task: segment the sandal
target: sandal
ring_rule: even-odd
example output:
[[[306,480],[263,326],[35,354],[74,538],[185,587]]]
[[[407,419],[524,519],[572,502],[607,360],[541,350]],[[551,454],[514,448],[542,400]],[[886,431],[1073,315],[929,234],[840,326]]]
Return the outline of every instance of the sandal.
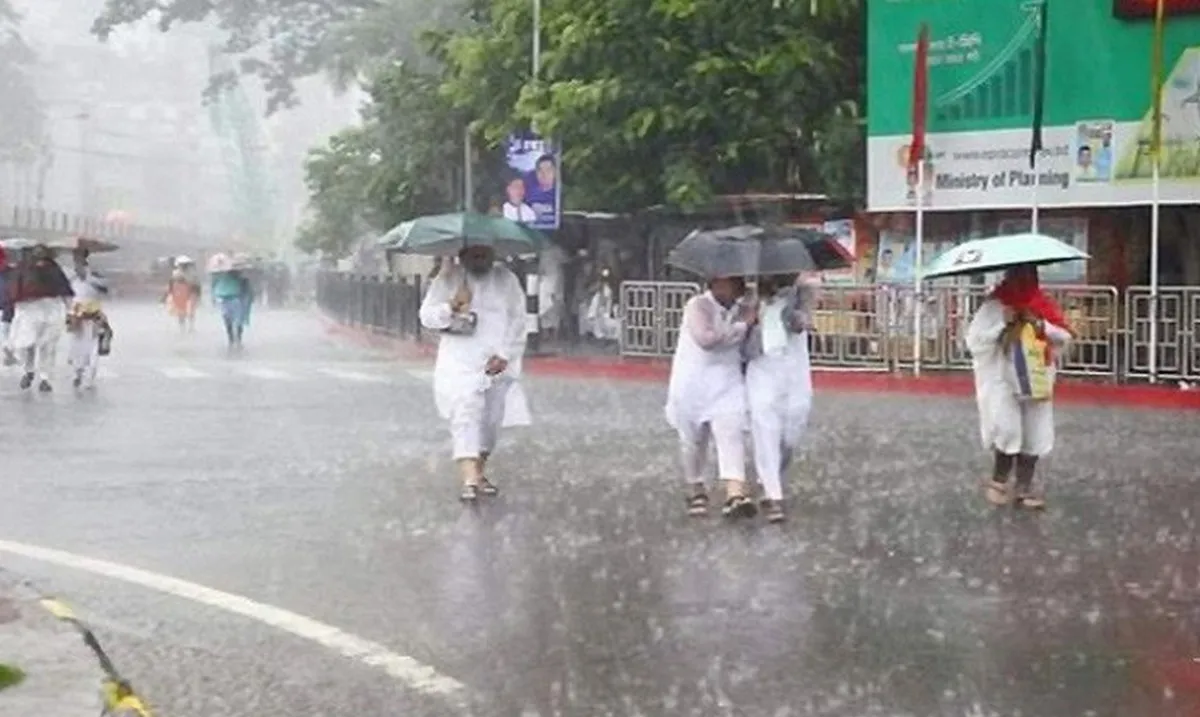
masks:
[[[687,499],[687,511],[689,516],[698,517],[706,516],[709,511],[709,499],[706,493],[698,493]]]
[[[1042,496],[1029,492],[1022,492],[1015,497],[1013,502],[1014,508],[1021,508],[1038,511],[1046,509],[1046,501]]]
[[[478,500],[480,491],[479,486],[475,484],[468,484],[463,486],[460,496],[460,500],[468,503],[472,503]]]
[[[760,502],[760,504],[768,523],[783,523],[786,519],[786,515],[784,510],[782,501],[765,499]]]
[[[985,491],[985,497],[990,504],[996,507],[1003,507],[1009,505],[1012,500],[1008,485],[994,480],[990,480],[984,483]]]
[[[744,495],[736,495],[728,498],[725,502],[721,513],[728,518],[752,518],[757,514],[758,509],[754,501]]]
[[[480,493],[486,497],[494,497],[498,495],[499,491],[498,487],[493,484],[485,477],[480,477],[478,487]]]

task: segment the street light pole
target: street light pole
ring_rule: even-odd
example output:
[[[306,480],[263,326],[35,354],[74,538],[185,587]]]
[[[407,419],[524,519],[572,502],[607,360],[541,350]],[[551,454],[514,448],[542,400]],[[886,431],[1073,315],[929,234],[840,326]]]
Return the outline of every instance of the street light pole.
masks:
[[[540,70],[540,64],[541,44],[540,40],[541,24],[541,0],[532,0],[533,5],[532,40],[532,77],[535,81],[539,78]]]

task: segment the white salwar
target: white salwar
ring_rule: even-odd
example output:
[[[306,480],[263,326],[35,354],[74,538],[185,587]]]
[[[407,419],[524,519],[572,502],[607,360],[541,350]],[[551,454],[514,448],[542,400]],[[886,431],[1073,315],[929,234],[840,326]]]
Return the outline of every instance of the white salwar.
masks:
[[[966,345],[972,358],[982,443],[985,449],[1009,455],[1044,456],[1053,449],[1055,438],[1052,400],[1034,401],[1020,397],[1015,367],[1011,358],[1000,344],[1000,338],[1007,324],[1004,305],[999,300],[992,298],[984,302],[972,318],[966,334]],[[1067,330],[1046,322],[1045,334],[1057,353],[1063,351],[1072,337]],[[1055,379],[1056,366],[1049,366],[1051,382]]]
[[[668,424],[678,432],[684,479],[690,483],[703,483],[710,439],[716,444],[718,474],[721,479],[741,481],[745,479],[745,432],[747,425],[746,394],[740,347],[747,331],[747,324],[739,318],[740,306],[722,307],[708,291],[690,299],[686,305],[671,368],[665,412]]]
[[[52,297],[16,303],[9,344],[22,361],[25,374],[33,374],[41,381],[51,381],[57,357],[58,345],[65,330],[66,306],[62,297]]]
[[[782,477],[805,430],[812,404],[813,389],[807,333],[793,332],[786,326],[784,314],[792,300],[788,293],[765,301],[760,312],[760,322],[763,332],[763,354],[750,360],[746,369],[747,400],[749,409],[755,471],[767,499],[777,501],[783,500]]]
[[[83,319],[78,322],[77,327],[68,333],[69,338],[68,361],[81,385],[92,387],[95,383],[99,358],[99,322],[95,319]],[[71,286],[74,293],[74,304],[77,310],[99,310],[103,294],[101,282],[88,270],[84,276],[74,275],[71,280]]]
[[[436,405],[440,416],[449,422],[454,460],[476,459],[495,450],[501,427],[522,426],[531,424],[527,401],[520,383],[526,339],[526,315],[525,296],[518,278],[505,266],[496,265],[483,276],[471,275],[458,266],[445,267],[432,282],[419,311],[423,327],[437,331],[450,327],[452,318],[451,299],[465,280],[472,297],[470,308],[477,316],[476,330],[470,335],[443,333],[440,338],[433,380]],[[509,361],[506,370],[493,378],[485,374],[486,365],[493,355]]]

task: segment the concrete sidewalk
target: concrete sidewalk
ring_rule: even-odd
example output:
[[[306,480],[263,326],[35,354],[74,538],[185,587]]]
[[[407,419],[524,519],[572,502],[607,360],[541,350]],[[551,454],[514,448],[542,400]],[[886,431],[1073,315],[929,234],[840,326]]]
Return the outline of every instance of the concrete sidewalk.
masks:
[[[15,665],[25,672],[26,678],[20,685],[0,692],[0,715],[42,715],[57,717],[95,717],[100,711],[100,669],[77,633],[53,618],[38,605],[33,597],[20,590],[4,575],[0,574],[0,661]]]

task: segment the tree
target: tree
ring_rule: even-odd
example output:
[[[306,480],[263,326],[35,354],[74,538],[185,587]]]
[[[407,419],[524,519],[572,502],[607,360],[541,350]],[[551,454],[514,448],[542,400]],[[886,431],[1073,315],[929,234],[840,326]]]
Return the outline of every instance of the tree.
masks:
[[[44,117],[36,91],[27,72],[36,58],[19,33],[19,17],[7,0],[0,0],[0,97],[4,97],[4,110],[0,115],[0,161],[29,162],[38,156],[44,145]]]
[[[364,112],[364,125],[335,134],[326,147],[313,151],[305,167],[313,217],[296,243],[308,252],[317,249],[342,257],[365,231],[383,232],[400,222],[417,215],[454,211],[462,202],[460,166],[464,119],[439,92],[440,79],[436,74],[414,70],[400,62],[379,70],[369,86],[371,102]]]
[[[851,198],[861,193],[861,168],[862,132],[861,3],[815,3],[811,0],[545,0],[542,13],[544,44],[540,79],[533,82],[530,67],[531,10],[529,0],[492,0],[485,23],[445,39],[449,78],[443,92],[472,116],[485,139],[494,142],[514,128],[528,124],[563,141],[569,202],[581,206],[620,210],[660,203],[691,204],[715,193],[758,191],[831,191]]]

